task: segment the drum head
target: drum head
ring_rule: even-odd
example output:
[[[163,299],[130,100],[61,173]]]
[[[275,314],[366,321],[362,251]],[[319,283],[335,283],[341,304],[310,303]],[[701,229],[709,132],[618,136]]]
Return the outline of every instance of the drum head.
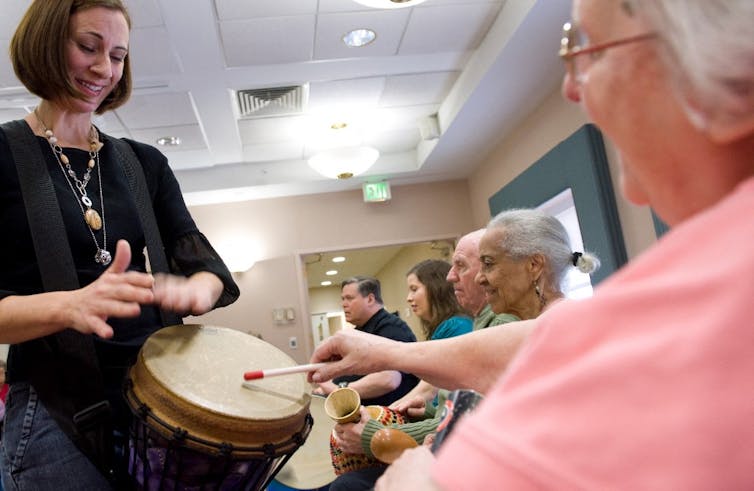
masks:
[[[275,479],[281,483],[293,489],[314,489],[322,487],[332,482],[336,477],[331,460],[329,446],[329,437],[336,423],[326,415],[324,408],[324,396],[312,396],[310,410],[314,423],[310,434],[304,445],[297,450],[278,474]]]
[[[304,374],[295,374],[245,382],[243,378],[244,372],[257,369],[295,366],[296,362],[280,350],[256,337],[228,328],[197,325],[179,325],[164,328],[149,337],[140,352],[137,362],[131,371],[134,397],[148,406],[155,415],[172,426],[186,430],[193,436],[215,442],[229,443],[235,446],[257,446],[262,444],[286,442],[304,427],[310,398],[309,387]],[[293,449],[278,449],[281,454]]]

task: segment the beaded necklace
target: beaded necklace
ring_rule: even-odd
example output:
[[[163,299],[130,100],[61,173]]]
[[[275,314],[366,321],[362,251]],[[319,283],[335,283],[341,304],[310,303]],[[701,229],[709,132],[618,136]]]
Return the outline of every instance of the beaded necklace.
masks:
[[[99,157],[99,150],[101,146],[97,129],[92,125],[90,129],[90,140],[89,159],[85,173],[80,180],[70,164],[69,158],[65,155],[52,130],[47,128],[35,108],[33,112],[43,130],[51,149],[70,188],[81,210],[83,217],[96,248],[94,259],[96,263],[106,266],[112,261],[112,255],[107,249],[107,233],[105,217],[105,208],[101,176],[101,169]],[[87,186],[90,180],[92,171],[97,166],[97,171],[100,199],[102,210],[101,216],[92,206],[93,204],[87,193]],[[103,243],[101,248],[94,232],[103,229]]]

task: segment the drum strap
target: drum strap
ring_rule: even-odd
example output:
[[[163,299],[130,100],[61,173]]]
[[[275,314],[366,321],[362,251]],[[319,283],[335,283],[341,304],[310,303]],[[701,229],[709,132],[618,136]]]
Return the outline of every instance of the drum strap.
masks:
[[[11,346],[9,354],[9,378],[13,378],[12,367],[21,367],[26,379],[33,386],[52,417],[85,455],[106,474],[110,471],[112,450],[109,403],[104,397],[103,381],[92,338],[72,329],[65,329],[57,333]],[[45,291],[69,291],[80,287],[58,200],[38,140],[24,120],[3,123],[0,127],[5,134],[15,163],[40,273]],[[123,162],[124,171],[139,212],[152,271],[168,272],[167,261],[152,208],[143,171],[130,145],[118,139],[112,139],[116,161]],[[182,322],[173,314],[161,312],[164,326]]]

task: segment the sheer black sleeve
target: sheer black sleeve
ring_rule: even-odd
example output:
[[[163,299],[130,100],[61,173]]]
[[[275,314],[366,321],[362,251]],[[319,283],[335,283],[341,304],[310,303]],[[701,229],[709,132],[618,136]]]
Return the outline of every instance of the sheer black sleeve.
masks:
[[[220,307],[233,303],[239,296],[239,289],[227,267],[207,239],[198,229],[185,204],[179,185],[164,155],[155,148],[132,140],[127,140],[134,150],[142,165],[168,262],[173,274],[188,276],[201,271],[214,273],[223,283],[224,289],[215,306]]]

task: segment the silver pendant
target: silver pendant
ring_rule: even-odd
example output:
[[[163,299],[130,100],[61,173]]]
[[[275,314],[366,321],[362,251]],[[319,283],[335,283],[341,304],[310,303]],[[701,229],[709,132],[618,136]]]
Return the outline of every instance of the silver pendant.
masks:
[[[110,252],[106,250],[98,248],[96,253],[94,257],[95,262],[104,266],[109,265],[112,259]]]

